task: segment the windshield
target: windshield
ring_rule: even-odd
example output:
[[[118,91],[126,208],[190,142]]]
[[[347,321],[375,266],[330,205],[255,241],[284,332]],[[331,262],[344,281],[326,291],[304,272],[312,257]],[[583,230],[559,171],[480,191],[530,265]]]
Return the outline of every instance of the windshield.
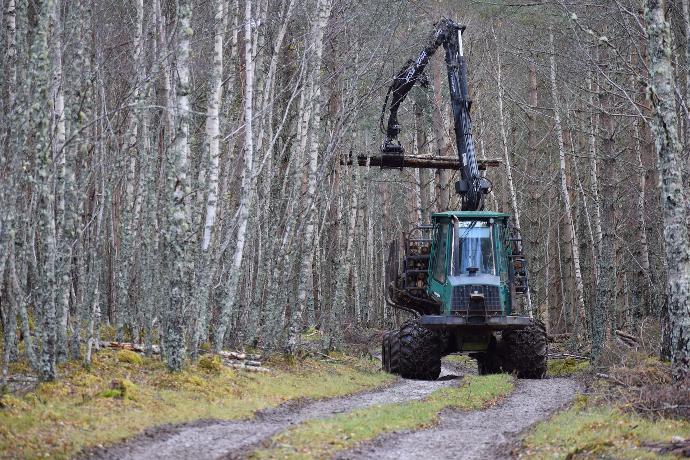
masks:
[[[495,275],[495,263],[493,247],[492,228],[487,222],[473,221],[475,222],[460,222],[459,225],[457,252],[454,265],[456,268],[455,275],[467,275],[476,268],[476,274],[486,274]]]

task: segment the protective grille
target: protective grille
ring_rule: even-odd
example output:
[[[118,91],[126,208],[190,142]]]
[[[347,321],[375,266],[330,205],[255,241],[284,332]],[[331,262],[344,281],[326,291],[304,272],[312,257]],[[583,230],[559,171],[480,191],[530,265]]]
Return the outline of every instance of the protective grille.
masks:
[[[454,287],[451,302],[451,314],[467,316],[498,316],[502,313],[500,300],[499,287],[488,285],[463,285]],[[484,295],[484,303],[470,303],[470,294],[476,291]]]

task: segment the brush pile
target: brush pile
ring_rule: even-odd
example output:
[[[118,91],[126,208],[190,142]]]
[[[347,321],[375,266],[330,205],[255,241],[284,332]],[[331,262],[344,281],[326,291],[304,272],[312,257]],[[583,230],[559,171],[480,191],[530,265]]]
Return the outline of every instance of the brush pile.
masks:
[[[218,355],[225,366],[232,368],[245,370],[251,372],[270,372],[270,369],[263,367],[258,355],[247,354],[243,352],[231,351],[221,351]],[[128,342],[102,341],[99,344],[101,348],[107,348],[127,350],[142,354],[146,352],[146,345]],[[151,353],[155,355],[161,354],[159,345],[152,345],[151,349]]]

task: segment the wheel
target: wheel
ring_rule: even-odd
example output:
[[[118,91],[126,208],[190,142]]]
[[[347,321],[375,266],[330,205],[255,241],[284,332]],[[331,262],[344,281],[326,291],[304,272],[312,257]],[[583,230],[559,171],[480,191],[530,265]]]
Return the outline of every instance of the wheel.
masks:
[[[497,341],[493,338],[486,352],[476,354],[475,357],[477,361],[478,371],[478,375],[483,375],[496,374],[501,372],[501,357],[498,352],[497,347]]]
[[[515,373],[519,378],[536,379],[542,379],[546,373],[547,367],[547,357],[548,351],[546,330],[544,324],[540,321],[535,320],[527,327],[523,329],[506,331],[502,332],[502,339],[499,350],[501,357],[503,370],[510,373]]]
[[[416,322],[413,321],[404,323],[397,335],[400,347],[399,366],[400,375],[405,378],[424,380],[436,380],[440,374],[441,368],[441,358],[442,344],[438,334],[421,326]]]
[[[394,333],[390,333],[389,338],[389,355],[388,360],[389,368],[389,372],[393,374],[400,374],[400,359],[401,349],[400,340],[398,334]]]
[[[390,338],[391,334],[390,332],[386,332],[383,337],[382,344],[382,352],[381,356],[382,364],[382,369],[386,372],[390,372]]]

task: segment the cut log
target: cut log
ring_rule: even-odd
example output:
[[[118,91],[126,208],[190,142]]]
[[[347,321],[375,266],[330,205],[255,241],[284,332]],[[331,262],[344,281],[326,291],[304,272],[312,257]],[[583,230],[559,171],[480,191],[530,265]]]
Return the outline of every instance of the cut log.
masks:
[[[225,365],[232,368],[245,370],[251,372],[270,372],[270,369],[264,367],[252,366],[248,366],[242,363],[226,362]]]
[[[145,345],[141,344],[137,344],[128,342],[104,341],[100,341],[99,344],[101,348],[108,348],[129,350],[134,351],[138,353],[145,353]],[[160,347],[157,345],[152,345],[152,354],[160,354]]]
[[[461,165],[456,157],[436,157],[417,155],[403,155],[402,159],[397,155],[374,155],[370,156],[363,154],[357,156],[357,164],[364,167],[368,164],[371,166],[379,166],[383,168],[415,168],[436,169],[459,170]],[[484,160],[477,160],[478,166],[480,170],[485,170],[489,167],[496,167],[501,164],[501,160],[495,159],[488,159]],[[344,155],[341,159],[341,164],[346,165],[353,165],[353,157]]]
[[[260,360],[260,356],[256,355],[249,355],[245,353],[241,352],[227,351],[221,351],[218,355],[225,359],[242,360],[251,360],[256,361]]]

